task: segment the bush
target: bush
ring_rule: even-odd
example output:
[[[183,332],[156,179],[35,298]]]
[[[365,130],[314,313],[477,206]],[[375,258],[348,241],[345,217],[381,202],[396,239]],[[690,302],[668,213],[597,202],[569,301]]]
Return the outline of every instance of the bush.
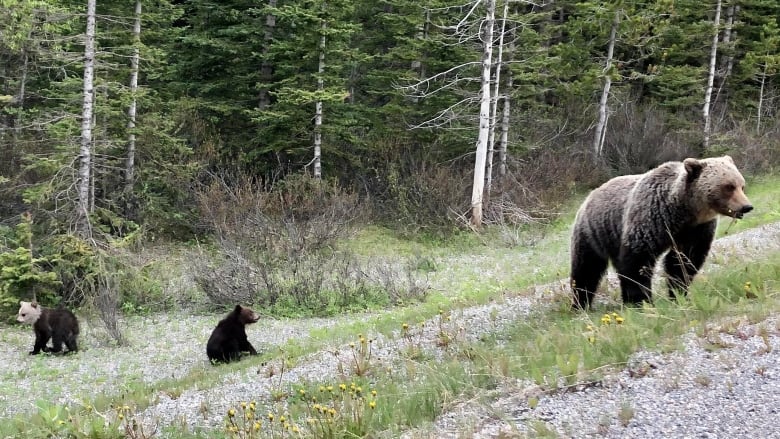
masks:
[[[351,309],[361,309],[393,303],[400,294],[386,290],[370,276],[357,259],[350,254],[336,250],[338,240],[345,237],[351,223],[360,213],[357,196],[333,184],[329,184],[304,175],[291,177],[269,190],[264,190],[246,180],[231,186],[223,180],[215,180],[199,193],[200,207],[207,226],[214,231],[217,241],[216,256],[210,257],[204,254],[193,262],[196,281],[214,304],[252,303],[263,307],[276,314],[295,314],[324,315]]]

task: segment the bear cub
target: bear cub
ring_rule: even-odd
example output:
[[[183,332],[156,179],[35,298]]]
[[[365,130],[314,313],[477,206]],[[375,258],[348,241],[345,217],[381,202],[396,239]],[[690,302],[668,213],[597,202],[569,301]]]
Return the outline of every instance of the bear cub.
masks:
[[[76,316],[70,311],[61,306],[55,309],[44,308],[34,301],[32,302],[20,301],[20,307],[17,317],[18,322],[32,325],[36,336],[33,350],[28,353],[35,356],[41,352],[61,353],[64,343],[69,352],[77,352],[77,337],[79,333],[79,325]],[[47,344],[51,338],[53,347],[48,348]]]
[[[213,331],[207,343],[206,351],[209,359],[214,364],[222,362],[228,363],[239,359],[242,352],[249,352],[250,355],[257,355],[257,352],[248,340],[245,330],[245,325],[257,322],[261,316],[251,309],[236,305],[233,311],[228,314],[225,318],[221,320]]]

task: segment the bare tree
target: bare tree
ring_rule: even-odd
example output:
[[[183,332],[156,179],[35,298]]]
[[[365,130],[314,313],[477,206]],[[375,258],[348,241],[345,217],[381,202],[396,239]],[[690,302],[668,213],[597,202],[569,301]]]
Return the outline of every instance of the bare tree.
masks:
[[[488,141],[486,186],[485,193],[489,200],[492,189],[493,171],[493,167],[495,136],[500,83],[500,77],[503,64],[503,58],[504,36],[508,14],[509,0],[505,0],[504,4],[501,31],[499,35],[498,50],[496,61],[494,84],[494,90],[491,99],[490,121]]]
[[[128,136],[127,153],[125,171],[125,191],[127,196],[131,196],[133,192],[135,165],[136,138],[134,130],[136,126],[137,98],[139,67],[142,0],[136,0],[134,13],[133,42],[133,52],[131,57],[130,84],[131,99],[127,113],[128,117],[127,127],[128,131]]]
[[[276,16],[270,13],[267,14],[263,39],[263,58],[260,69],[261,73],[262,83],[270,83],[272,79],[272,75],[273,67],[271,63],[267,58],[268,50],[272,42],[274,29],[276,25]],[[260,89],[258,107],[260,110],[264,110],[271,106],[271,96],[270,91],[265,85]],[[268,0],[268,6],[273,9],[277,4],[277,0]]]
[[[314,143],[313,176],[318,179],[321,178],[321,156],[322,134],[323,104],[322,100],[318,99],[315,104],[314,135]],[[317,88],[318,92],[324,91],[324,81],[323,76],[325,68],[326,32],[327,25],[324,18],[321,24],[321,33],[319,45],[319,60],[318,65]]]
[[[720,18],[722,6],[722,0],[717,0],[715,15],[713,22],[713,35],[710,56],[709,70],[707,86],[705,92],[705,96],[703,108],[704,125],[703,140],[703,146],[705,150],[709,149],[711,133],[711,103],[716,67],[718,42],[719,34]]]
[[[87,0],[87,22],[85,40],[84,61],[83,98],[80,150],[78,159],[79,165],[77,183],[78,199],[76,225],[76,230],[82,237],[87,238],[91,237],[91,230],[89,221],[90,201],[92,142],[94,89],[95,39],[96,0]]]
[[[615,12],[611,27],[606,60],[604,70],[604,85],[599,104],[599,119],[594,134],[593,149],[595,157],[600,157],[602,153],[608,119],[608,102],[612,79],[612,65],[617,32],[620,22],[620,17],[622,10],[618,8]]]
[[[481,227],[482,222],[484,177],[491,119],[490,115],[491,109],[491,72],[495,14],[495,0],[486,0],[486,14],[483,26],[483,34],[482,39],[483,47],[480,106],[479,119],[479,130],[476,151],[474,174],[471,203],[471,225],[477,228]]]

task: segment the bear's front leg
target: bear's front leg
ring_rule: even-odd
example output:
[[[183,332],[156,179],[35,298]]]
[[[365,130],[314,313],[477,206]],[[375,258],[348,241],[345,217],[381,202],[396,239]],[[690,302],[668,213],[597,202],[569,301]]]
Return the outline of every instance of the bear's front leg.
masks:
[[[665,258],[664,263],[670,295],[673,299],[678,294],[685,295],[691,282],[702,266],[709,252],[715,233],[717,222],[713,221],[684,229],[676,236],[671,248]]]
[[[31,355],[38,355],[41,351],[48,352],[48,347],[45,345],[48,343],[49,337],[43,337],[36,334],[36,338],[33,350],[28,353]]]
[[[617,269],[620,282],[622,299],[624,304],[632,304],[637,305],[644,301],[652,302],[652,295],[651,286],[654,267],[656,258],[652,255],[647,253],[632,253],[626,249],[621,249],[620,260]]]

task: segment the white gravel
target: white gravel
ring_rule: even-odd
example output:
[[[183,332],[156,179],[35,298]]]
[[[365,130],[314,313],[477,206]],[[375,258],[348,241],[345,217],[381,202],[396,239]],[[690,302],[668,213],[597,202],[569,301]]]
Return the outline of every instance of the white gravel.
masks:
[[[474,437],[500,437],[503,431],[526,432],[528,419],[540,419],[564,437],[584,437],[595,431],[615,437],[741,437],[728,434],[730,424],[754,432],[768,431],[773,408],[780,406],[777,325],[768,323],[773,351],[755,356],[758,341],[755,336],[734,339],[735,346],[709,355],[693,339],[688,340],[686,352],[665,356],[644,353],[655,368],[643,379],[618,376],[609,387],[556,395],[541,395],[539,404],[532,412],[521,398],[529,389],[515,386],[505,395],[495,395],[489,410],[475,402],[459,407],[437,420],[431,427],[410,432],[410,437],[463,437],[465,423],[473,426]],[[126,335],[133,345],[119,348],[103,343],[98,323],[84,322],[79,355],[59,357],[26,355],[34,340],[30,327],[10,326],[0,330],[0,418],[31,412],[39,400],[57,403],[81,403],[103,393],[115,395],[140,383],[150,384],[213,368],[205,359],[205,342],[221,315],[195,316],[174,313],[149,317],[133,317],[126,322]],[[187,426],[190,430],[221,426],[227,409],[244,400],[268,401],[272,390],[281,382],[320,381],[338,377],[340,362],[334,351],[340,347],[342,356],[349,350],[342,346],[323,346],[323,350],[295,363],[281,376],[268,377],[267,366],[248,367],[225,373],[207,388],[193,388],[171,394],[161,389],[154,404],[137,415],[147,424]],[[508,297],[498,302],[456,311],[452,319],[465,328],[465,336],[472,338],[497,330],[549,302],[548,290],[561,288],[565,281],[552,285],[540,286],[520,297]],[[293,338],[305,342],[311,330],[366,319],[367,315],[352,315],[329,319],[281,320],[264,319],[248,329],[250,341],[259,349],[270,349]],[[731,257],[744,258],[780,248],[780,222],[719,239],[713,248],[712,265],[729,263]],[[507,272],[505,267],[526,257],[518,252],[501,251],[501,260],[481,259],[475,272],[487,276]],[[399,357],[403,344],[397,336],[375,340],[375,355],[390,362]],[[621,405],[630,405],[636,412],[626,428],[615,420]],[[450,275],[439,273],[433,287],[446,290],[454,279]],[[429,323],[420,338],[433,346],[437,329]],[[678,387],[670,390],[667,384],[673,372]],[[709,377],[709,386],[697,383],[706,381],[702,376]],[[727,359],[720,355],[733,352]]]

